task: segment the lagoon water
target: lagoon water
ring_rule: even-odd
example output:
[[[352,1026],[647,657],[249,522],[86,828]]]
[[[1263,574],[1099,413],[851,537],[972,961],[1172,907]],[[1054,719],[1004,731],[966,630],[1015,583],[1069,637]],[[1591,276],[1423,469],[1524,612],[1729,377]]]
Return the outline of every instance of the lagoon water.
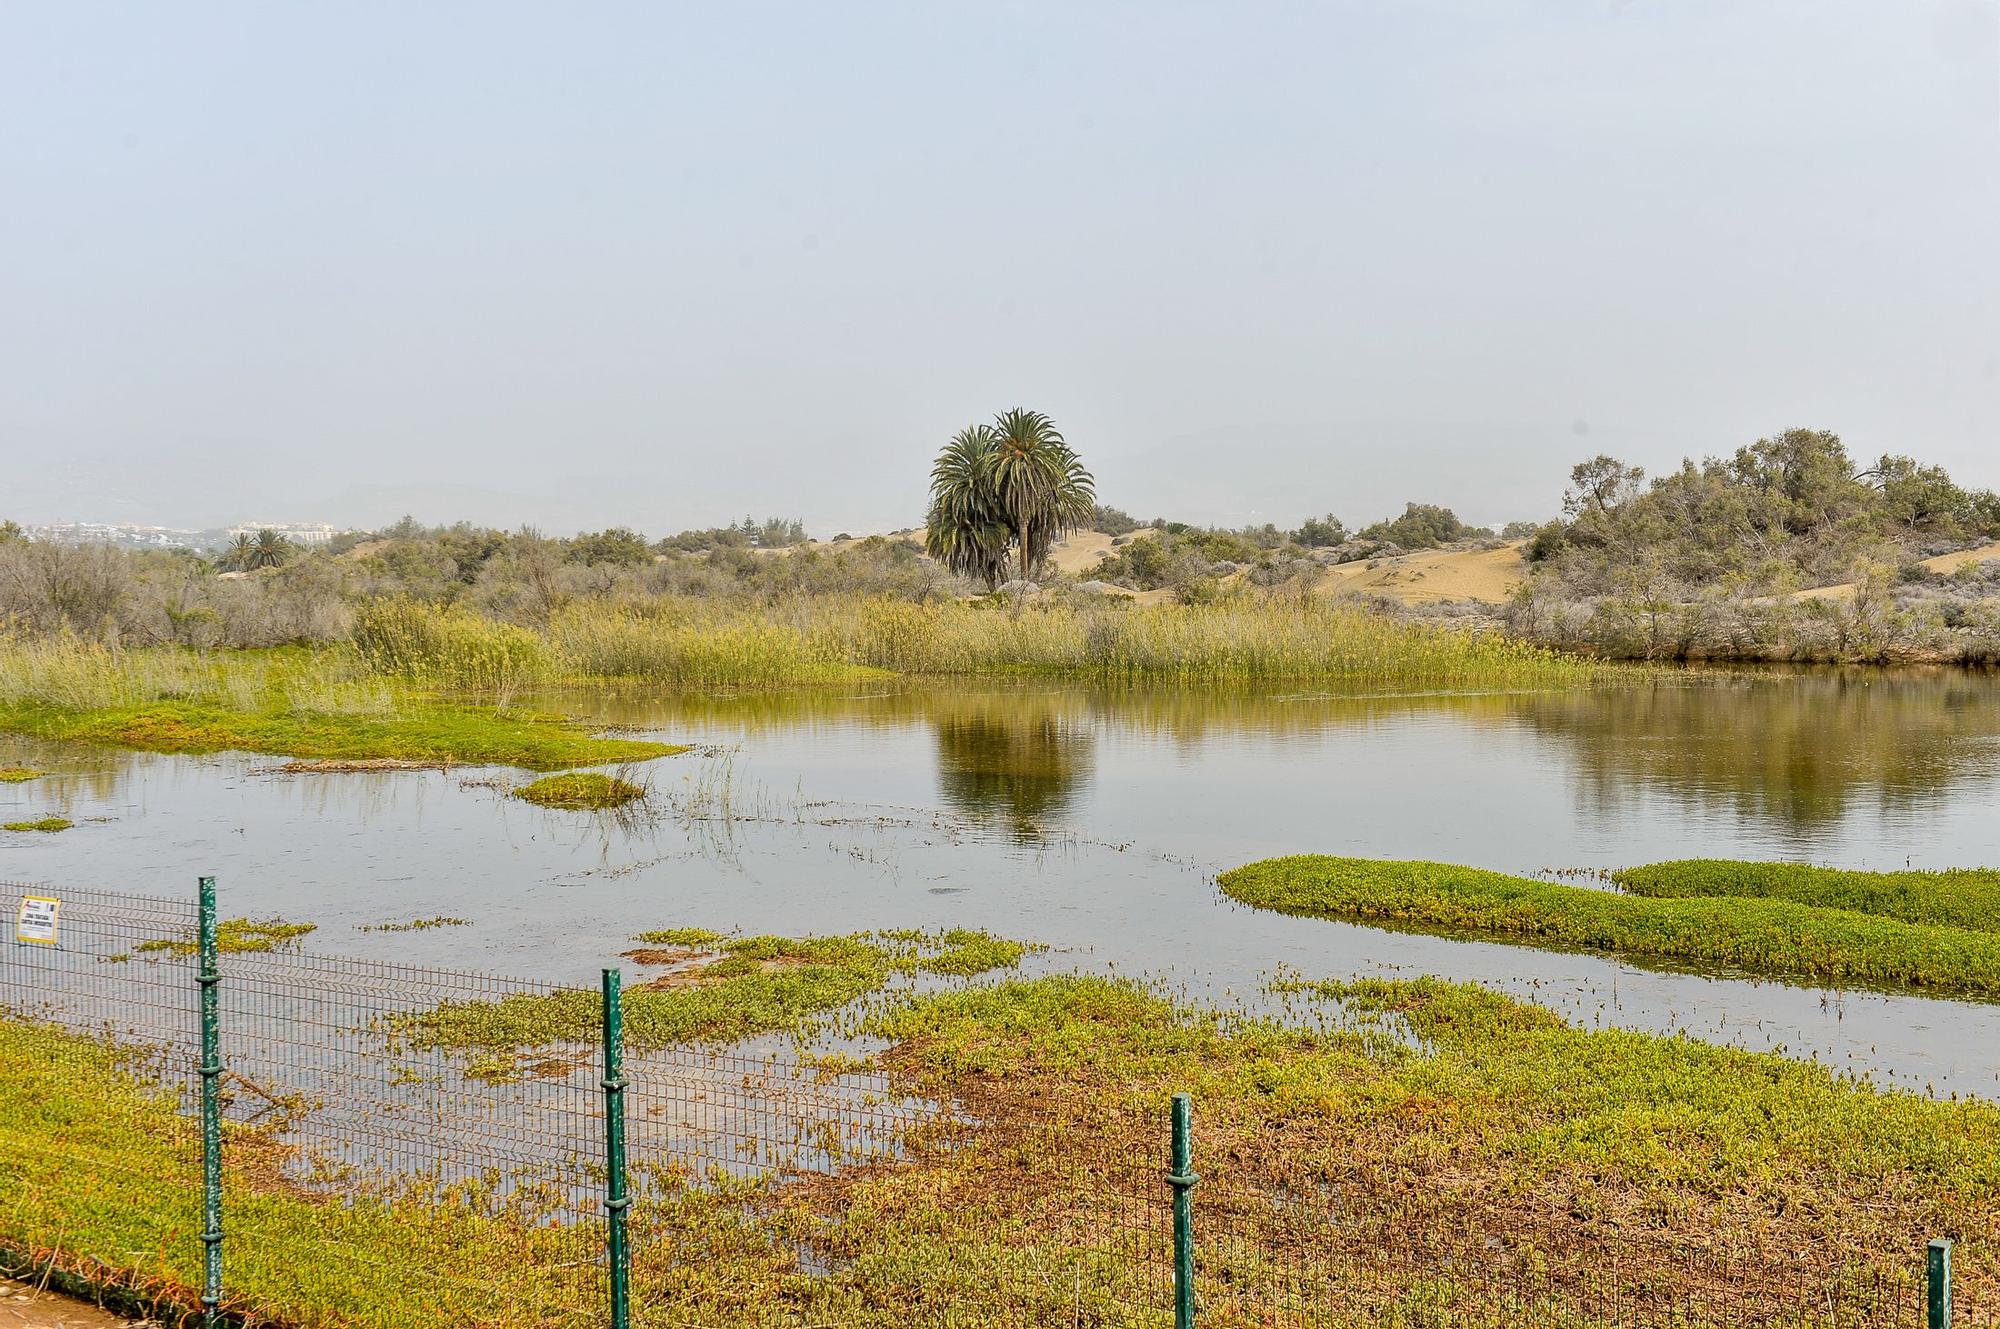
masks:
[[[863,687],[782,694],[679,696],[629,688],[566,692],[525,701],[701,746],[695,753],[640,767],[655,791],[646,814],[628,817],[548,812],[505,797],[512,770],[282,775],[271,757],[159,757],[0,738],[0,765],[36,765],[52,777],[0,789],[2,820],[60,812],[79,824],[64,834],[0,836],[0,879],[185,896],[200,872],[219,877],[226,913],[316,921],[315,948],[538,977],[589,980],[642,929],[681,925],[791,933],[966,924],[1049,946],[1032,967],[1141,975],[1205,1001],[1258,1006],[1273,975],[1438,974],[1481,981],[1544,1003],[1576,1021],[1667,1031],[1805,1057],[1922,1090],[2000,1095],[2000,1006],[1640,968],[1608,959],[1267,915],[1232,904],[1212,884],[1214,871],[1271,854],[1314,851],[1460,862],[1513,871],[1592,869],[1687,856],[1781,858],[1864,867],[2000,865],[2000,677],[1856,671],[1742,675],[1583,692],[1345,697],[1305,691],[1262,695],[1100,690],[1042,683]],[[364,926],[443,914],[469,925],[383,935]]]

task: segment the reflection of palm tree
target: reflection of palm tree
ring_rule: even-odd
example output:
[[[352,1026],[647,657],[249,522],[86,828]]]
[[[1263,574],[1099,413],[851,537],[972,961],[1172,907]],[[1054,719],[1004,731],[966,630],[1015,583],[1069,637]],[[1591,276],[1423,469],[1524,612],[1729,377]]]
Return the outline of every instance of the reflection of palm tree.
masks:
[[[972,815],[1004,815],[1022,839],[1038,838],[1042,819],[1067,811],[1094,762],[1094,735],[1044,705],[1008,705],[1009,699],[995,698],[992,707],[983,706],[970,714],[942,710],[931,717],[937,744],[941,792],[948,803]]]

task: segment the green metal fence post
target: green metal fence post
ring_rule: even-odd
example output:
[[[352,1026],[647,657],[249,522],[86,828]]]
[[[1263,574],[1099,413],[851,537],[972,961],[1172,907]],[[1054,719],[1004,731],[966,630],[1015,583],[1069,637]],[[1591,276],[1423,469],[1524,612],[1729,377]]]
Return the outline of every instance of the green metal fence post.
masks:
[[[1949,1329],[1951,1318],[1951,1262],[1952,1242],[1948,1239],[1933,1239],[1928,1245],[1927,1276],[1927,1329]]]
[[[1176,1329],[1193,1329],[1195,1321],[1195,1274],[1191,1206],[1191,1191],[1200,1179],[1192,1170],[1191,1099],[1187,1093],[1176,1093],[1172,1101],[1172,1119],[1171,1167],[1167,1180],[1173,1191],[1175,1314]]]
[[[602,970],[604,1063],[605,1129],[607,1172],[606,1197],[608,1258],[610,1282],[611,1329],[629,1329],[628,1291],[630,1260],[626,1215],[630,1205],[627,1186],[625,1081],[622,1062],[622,972],[616,969]]]
[[[198,947],[201,1042],[200,1080],[203,1165],[203,1228],[200,1238],[204,1248],[203,1329],[217,1329],[221,1322],[223,1217],[222,1212],[222,1158],[219,1091],[222,1072],[218,1005],[219,987],[215,877],[199,877]]]

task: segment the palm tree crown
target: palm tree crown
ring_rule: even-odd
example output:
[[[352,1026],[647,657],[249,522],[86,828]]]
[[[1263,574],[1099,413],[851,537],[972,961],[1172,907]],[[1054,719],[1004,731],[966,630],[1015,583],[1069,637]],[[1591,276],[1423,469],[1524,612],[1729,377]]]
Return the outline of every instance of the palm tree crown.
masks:
[[[1047,415],[1019,408],[997,415],[992,425],[973,425],[951,437],[932,468],[931,505],[927,521],[927,551],[957,573],[983,579],[990,588],[999,584],[1013,552],[1023,581],[1043,558],[1056,538],[1088,521],[1095,504],[1094,481]]]
[[[291,543],[288,537],[272,529],[264,528],[257,532],[250,555],[250,568],[275,567],[281,565],[291,553]]]
[[[235,571],[249,571],[254,565],[256,543],[253,537],[247,532],[238,532],[224,554],[222,561]]]

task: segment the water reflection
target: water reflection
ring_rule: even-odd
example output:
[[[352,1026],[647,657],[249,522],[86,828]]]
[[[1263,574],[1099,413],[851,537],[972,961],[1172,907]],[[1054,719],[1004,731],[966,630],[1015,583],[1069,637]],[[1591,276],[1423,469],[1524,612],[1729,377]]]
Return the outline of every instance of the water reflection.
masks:
[[[1419,774],[1396,748],[1442,728],[1471,760],[1515,763],[1505,778],[1568,784],[1576,815],[1613,822],[1661,798],[1691,814],[1734,818],[1804,842],[1860,810],[1905,817],[1958,797],[1982,797],[2000,769],[2000,677],[1956,671],[1806,671],[1715,675],[1590,691],[1467,695],[1340,696],[1313,692],[1232,693],[1026,685],[919,686],[675,698],[620,691],[552,696],[547,704],[666,731],[726,729],[782,747],[818,734],[930,732],[938,797],[959,811],[996,816],[1029,835],[1038,821],[1088,812],[1099,743],[1129,739],[1197,762],[1252,745],[1274,760],[1300,763],[1284,780],[1331,778],[1326,762],[1379,767],[1385,778]],[[1525,756],[1508,748],[1525,736],[1536,749]]]
[[[1034,964],[1161,976],[1194,1000],[1253,1001],[1279,966],[1316,976],[1445,974],[1536,997],[1582,1022],[1679,1031],[1926,1084],[1991,1092],[2000,1085],[2000,1008],[1636,970],[1608,959],[1391,932],[1251,911],[1218,896],[1210,871],[1272,854],[1311,851],[1442,859],[1504,869],[1626,863],[1695,854],[1889,864],[1917,852],[1926,865],[2000,864],[2000,677],[1803,672],[1560,694],[1337,696],[1301,690],[1254,695],[1084,688],[1031,682],[672,696],[630,686],[524,697],[522,704],[718,747],[648,769],[672,815],[634,823],[546,812],[505,796],[514,771],[280,776],[269,758],[169,758],[4,740],[0,762],[54,771],[49,781],[0,788],[0,804],[75,818],[66,834],[0,836],[0,877],[183,895],[197,872],[221,877],[235,913],[315,920],[320,946],[423,963],[587,981],[640,930],[673,925],[790,933],[881,927],[973,926],[1051,946]],[[386,936],[363,927],[432,914],[472,919],[467,927]]]
[[[1603,810],[1627,804],[1637,791],[1658,794],[1686,806],[1720,808],[1803,835],[1832,826],[1864,802],[1885,813],[1904,813],[1936,805],[1967,779],[1990,777],[2000,768],[2000,685],[1993,676],[1949,671],[1899,673],[1830,671],[1778,676],[1745,675],[1708,683],[1537,695],[1516,701],[1516,713],[1540,734],[1559,740],[1574,757],[1582,799]]]
[[[1046,698],[1008,700],[984,697],[972,704],[935,707],[928,718],[935,739],[940,790],[946,802],[957,811],[976,817],[996,817],[1008,823],[1016,837],[1026,842],[1041,838],[1044,819],[1069,813],[1093,766],[1096,736],[1087,719],[1079,719],[1074,708]]]

